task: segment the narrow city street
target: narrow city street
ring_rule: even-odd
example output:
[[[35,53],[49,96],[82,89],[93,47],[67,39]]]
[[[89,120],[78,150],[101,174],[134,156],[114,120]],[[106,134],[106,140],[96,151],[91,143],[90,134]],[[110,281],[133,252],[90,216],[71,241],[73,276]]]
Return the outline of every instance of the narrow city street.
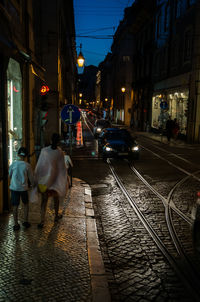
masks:
[[[200,0],[103,0],[99,1],[81,0],[0,0],[0,302],[200,302],[200,92]]]
[[[200,161],[197,149],[187,146],[168,144],[138,135],[137,139],[140,145],[141,151],[140,159],[131,163],[122,159],[112,159],[107,164],[96,156],[97,143],[92,134],[92,126],[87,119],[83,125],[84,145],[80,153],[76,152],[73,158],[74,166],[72,175],[87,182],[91,187],[101,249],[109,283],[109,287],[112,297],[112,301],[198,301],[199,293],[198,283],[199,281],[200,255],[196,254],[192,245],[192,226],[191,213],[196,197],[196,193],[200,186]],[[162,243],[160,246],[139,215],[131,205],[117,182],[112,170],[113,168],[138,208]],[[167,221],[166,214],[171,217],[171,222]],[[172,240],[174,232],[178,238]],[[173,226],[170,234],[170,222]],[[170,204],[169,210],[166,208]]]

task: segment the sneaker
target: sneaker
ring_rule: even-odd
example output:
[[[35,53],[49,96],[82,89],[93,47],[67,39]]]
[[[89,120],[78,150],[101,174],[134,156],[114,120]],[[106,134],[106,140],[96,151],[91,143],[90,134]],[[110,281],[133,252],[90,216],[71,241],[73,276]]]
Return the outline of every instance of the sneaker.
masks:
[[[13,228],[14,231],[18,231],[20,229],[20,225],[18,224],[16,225],[14,225]]]
[[[39,223],[37,227],[41,229],[44,227],[44,223]]]
[[[59,222],[57,221],[63,217],[63,215],[62,214],[58,214],[60,215],[56,216],[54,221],[57,222]]]
[[[32,225],[28,222],[23,222],[22,225],[26,228],[28,228]]]

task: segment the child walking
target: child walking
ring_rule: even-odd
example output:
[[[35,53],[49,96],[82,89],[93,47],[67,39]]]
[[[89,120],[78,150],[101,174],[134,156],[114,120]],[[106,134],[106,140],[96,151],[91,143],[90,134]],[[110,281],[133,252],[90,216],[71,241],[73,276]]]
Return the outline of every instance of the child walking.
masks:
[[[32,170],[31,165],[27,162],[25,160],[28,154],[27,149],[23,147],[21,147],[18,151],[18,155],[19,159],[13,162],[9,168],[10,183],[11,197],[11,203],[13,207],[13,211],[14,223],[13,230],[16,231],[20,229],[20,225],[18,222],[18,210],[19,204],[21,199],[24,205],[24,221],[22,224],[25,228],[29,228],[30,227],[30,223],[28,222],[29,204],[28,194],[29,182],[33,187],[34,185],[34,178]]]

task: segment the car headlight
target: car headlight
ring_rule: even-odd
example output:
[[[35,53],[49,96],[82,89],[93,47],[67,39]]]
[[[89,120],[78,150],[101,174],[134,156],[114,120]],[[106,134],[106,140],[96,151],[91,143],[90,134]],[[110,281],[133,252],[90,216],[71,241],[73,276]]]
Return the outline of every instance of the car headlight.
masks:
[[[106,145],[105,149],[108,153],[109,152],[113,150],[111,147],[107,146]]]
[[[138,146],[133,146],[131,149],[131,151],[135,152],[133,151],[139,151],[139,147]]]
[[[101,128],[97,128],[97,132],[101,132],[102,129]]]

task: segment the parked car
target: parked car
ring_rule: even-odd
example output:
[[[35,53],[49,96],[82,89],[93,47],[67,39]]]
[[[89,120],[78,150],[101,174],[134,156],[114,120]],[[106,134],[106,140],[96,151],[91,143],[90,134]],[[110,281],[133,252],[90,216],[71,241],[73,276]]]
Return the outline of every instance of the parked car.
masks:
[[[105,128],[100,134],[98,138],[98,149],[100,156],[101,154],[104,161],[108,158],[119,158],[117,157],[127,158],[131,160],[134,159],[139,159],[140,151],[139,145],[138,145],[137,141],[133,138],[128,130],[119,128]]]
[[[111,123],[107,120],[103,119],[97,119],[95,122],[95,124],[93,130],[93,132],[96,139],[98,136],[104,128],[106,128],[111,127]]]

